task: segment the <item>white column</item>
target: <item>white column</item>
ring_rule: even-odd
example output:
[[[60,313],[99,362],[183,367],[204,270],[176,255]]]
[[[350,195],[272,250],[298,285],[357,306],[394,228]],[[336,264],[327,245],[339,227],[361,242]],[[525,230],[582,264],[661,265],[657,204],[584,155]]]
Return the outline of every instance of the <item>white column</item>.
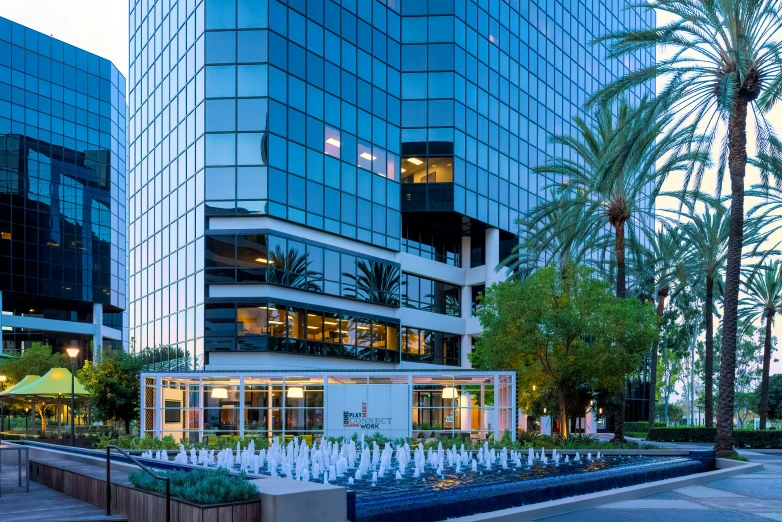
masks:
[[[469,353],[471,353],[472,345],[472,335],[462,335],[460,341],[460,364],[461,368],[466,369],[471,369],[472,367],[470,362],[468,358]]]
[[[100,303],[93,303],[93,322],[95,329],[93,337],[93,360],[98,361],[102,352],[103,336],[103,305]]]
[[[463,236],[461,242],[461,267],[464,269],[469,269],[471,266],[471,236]]]
[[[244,376],[240,376],[239,379],[239,433],[239,438],[244,438],[245,422],[245,393]]]
[[[488,228],[485,232],[485,249],[484,253],[485,261],[485,283],[487,288],[493,283],[501,280],[499,273],[495,270],[500,261],[499,256],[499,250],[500,236],[499,229],[495,228]]]
[[[585,434],[597,434],[597,422],[594,409],[590,409],[585,415]]]
[[[154,428],[156,433],[157,438],[162,438],[163,434],[162,432],[163,428],[163,407],[164,403],[161,382],[161,378],[157,376],[155,383],[155,412],[154,410],[155,418],[155,424]]]
[[[540,418],[540,431],[541,435],[551,436],[552,432],[552,427],[551,416],[547,415]]]

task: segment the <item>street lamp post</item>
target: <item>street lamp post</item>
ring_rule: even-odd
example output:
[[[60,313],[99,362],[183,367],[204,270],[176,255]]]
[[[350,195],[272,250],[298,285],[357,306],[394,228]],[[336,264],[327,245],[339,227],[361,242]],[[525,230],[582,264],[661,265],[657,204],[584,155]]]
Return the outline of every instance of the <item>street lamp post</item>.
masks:
[[[75,424],[74,420],[75,396],[75,380],[76,362],[79,352],[79,348],[73,347],[71,348],[67,348],[66,351],[71,360],[72,369],[71,373],[72,377],[71,382],[70,423],[70,438],[71,446],[75,446]]]

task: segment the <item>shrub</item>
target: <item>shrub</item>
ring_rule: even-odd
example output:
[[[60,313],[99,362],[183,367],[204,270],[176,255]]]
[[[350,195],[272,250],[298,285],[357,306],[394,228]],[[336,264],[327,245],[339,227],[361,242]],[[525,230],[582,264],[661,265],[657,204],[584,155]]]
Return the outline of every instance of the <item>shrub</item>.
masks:
[[[238,475],[231,475],[226,469],[217,469],[214,470],[175,471],[164,472],[162,476],[169,476],[171,483],[171,495],[182,499],[201,504],[215,504],[256,500],[258,493],[256,485],[248,481],[243,473]],[[152,477],[142,470],[133,470],[128,477],[131,483],[139,489],[165,494],[165,483]]]
[[[645,434],[648,430],[648,422],[642,421],[637,421],[635,422],[624,422],[624,428],[625,432],[634,432],[638,433],[642,432]],[[655,428],[660,427],[667,427],[666,423],[662,422],[655,422],[654,425]]]
[[[704,442],[711,443],[715,441],[716,435],[716,428],[696,427],[672,427],[670,428],[655,428],[649,431],[649,440],[668,442]],[[733,430],[733,438],[735,447],[742,448],[767,449],[782,449],[782,432],[771,430],[760,431],[750,430]]]
[[[716,427],[711,428],[694,426],[685,426],[681,427],[676,427],[654,428],[648,431],[648,440],[664,442],[714,442],[716,437]]]

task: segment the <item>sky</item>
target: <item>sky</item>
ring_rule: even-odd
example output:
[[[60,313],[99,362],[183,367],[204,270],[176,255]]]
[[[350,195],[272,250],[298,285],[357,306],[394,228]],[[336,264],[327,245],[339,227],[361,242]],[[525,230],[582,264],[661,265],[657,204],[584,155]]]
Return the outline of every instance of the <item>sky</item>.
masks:
[[[127,79],[128,61],[128,0],[27,0],[15,2],[11,0],[4,0],[0,5],[0,16],[7,18],[111,60]],[[768,116],[772,122],[782,122],[782,103]],[[759,180],[758,173],[748,166],[747,188]],[[714,191],[714,176],[707,176],[704,185],[704,191]],[[782,317],[774,324],[774,335],[779,339],[782,335]],[[676,179],[670,179],[664,190],[676,190],[681,188]],[[772,364],[771,373],[782,373],[782,361]],[[671,201],[658,200],[658,208],[664,209],[671,206]],[[658,12],[658,24],[666,23],[666,17]],[[768,239],[775,242],[782,240],[782,233],[779,237]],[[658,58],[666,55],[666,51],[662,50],[658,52]],[[776,356],[782,359],[777,352]]]

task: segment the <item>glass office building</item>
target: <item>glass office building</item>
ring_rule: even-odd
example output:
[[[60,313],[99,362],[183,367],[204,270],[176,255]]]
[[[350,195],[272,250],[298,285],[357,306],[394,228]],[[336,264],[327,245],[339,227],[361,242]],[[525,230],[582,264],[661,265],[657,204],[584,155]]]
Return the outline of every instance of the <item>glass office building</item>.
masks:
[[[131,332],[136,348],[159,348],[161,367],[240,371],[279,367],[309,369],[470,368],[467,356],[481,328],[473,313],[477,294],[506,275],[494,268],[518,241],[516,219],[543,198],[549,180],[531,170],[559,151],[548,141],[551,134],[573,132],[572,117],[592,118],[582,108],[589,95],[606,82],[655,60],[651,51],[623,61],[608,59],[605,45],[591,46],[594,37],[625,27],[653,26],[653,15],[625,9],[626,0],[287,0],[131,0],[129,97]],[[630,96],[635,100],[654,93],[653,83]]]
[[[118,349],[127,343],[127,323],[122,320],[127,301],[126,264],[126,122],[125,79],[108,60],[0,17],[0,305],[0,352],[17,354],[37,342],[50,344],[57,350],[78,345],[84,358],[91,358],[91,345]]]

